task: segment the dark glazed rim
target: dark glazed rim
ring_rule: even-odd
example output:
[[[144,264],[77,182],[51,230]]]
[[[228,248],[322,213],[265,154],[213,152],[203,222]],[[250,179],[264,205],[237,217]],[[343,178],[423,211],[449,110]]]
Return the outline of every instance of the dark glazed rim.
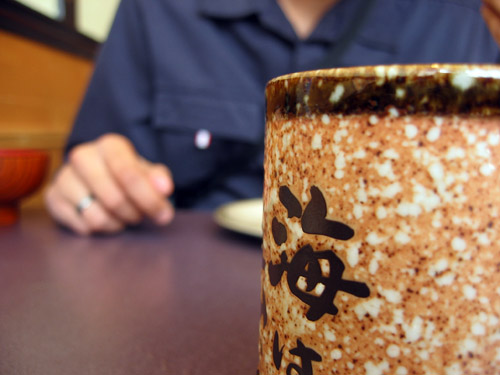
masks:
[[[399,115],[420,114],[444,115],[449,114],[465,114],[479,116],[500,115],[500,65],[448,64],[427,64],[425,65],[385,65],[328,69],[295,73],[278,77],[268,82],[266,87],[267,119],[274,115],[290,118],[298,116],[310,116],[316,114],[386,114],[392,109],[396,109]],[[392,110],[393,115],[397,112]]]

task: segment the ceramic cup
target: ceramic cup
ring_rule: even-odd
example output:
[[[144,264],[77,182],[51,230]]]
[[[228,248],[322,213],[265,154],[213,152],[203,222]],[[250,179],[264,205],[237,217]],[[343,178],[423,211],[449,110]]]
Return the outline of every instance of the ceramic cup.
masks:
[[[500,66],[442,65],[402,65],[345,68],[299,73],[279,77],[269,82],[266,90],[267,110],[263,231],[262,314],[260,321],[259,375],[301,375],[348,374],[352,375],[413,374],[443,375],[496,374],[500,372],[500,165]]]

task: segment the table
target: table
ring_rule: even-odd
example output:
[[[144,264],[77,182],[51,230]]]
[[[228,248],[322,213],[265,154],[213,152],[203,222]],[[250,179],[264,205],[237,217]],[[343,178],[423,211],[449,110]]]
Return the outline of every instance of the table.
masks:
[[[260,315],[260,277],[261,259],[260,240],[233,234],[217,226],[209,213],[178,212],[173,223],[165,228],[143,227],[112,236],[80,238],[56,226],[43,211],[23,212],[20,222],[11,227],[0,228],[0,375],[113,374],[169,374],[182,375],[195,374],[240,375],[256,373],[258,356],[258,327]]]

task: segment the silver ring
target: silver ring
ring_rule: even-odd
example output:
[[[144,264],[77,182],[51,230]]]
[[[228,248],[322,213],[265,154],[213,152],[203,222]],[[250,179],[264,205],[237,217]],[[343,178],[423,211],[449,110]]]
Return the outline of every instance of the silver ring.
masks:
[[[84,197],[80,200],[76,206],[76,211],[80,214],[85,210],[91,206],[95,200],[95,198],[92,194],[88,194],[88,195]]]

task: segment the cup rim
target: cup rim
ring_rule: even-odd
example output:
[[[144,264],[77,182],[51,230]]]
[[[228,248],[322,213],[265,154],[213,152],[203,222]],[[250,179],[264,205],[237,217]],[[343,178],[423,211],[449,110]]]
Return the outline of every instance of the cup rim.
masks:
[[[466,73],[472,77],[500,79],[500,64],[475,64],[453,63],[431,63],[427,64],[389,64],[358,66],[353,66],[295,72],[275,77],[268,81],[268,85],[285,80],[316,77],[321,78],[341,78],[364,77],[370,77],[389,78],[414,76],[421,77],[430,77],[437,74],[446,75],[451,75],[459,73]]]
[[[443,115],[452,114],[476,115],[480,116],[500,115],[500,64],[395,64],[389,65],[355,66],[292,73],[274,78],[266,86],[266,118],[275,115],[288,117],[293,116],[307,116],[324,113],[335,114],[364,114],[368,113],[384,115],[391,112],[391,108],[397,110],[400,115],[425,114]]]
[[[0,148],[0,157],[47,157],[47,152],[43,150],[39,149],[31,148]]]

